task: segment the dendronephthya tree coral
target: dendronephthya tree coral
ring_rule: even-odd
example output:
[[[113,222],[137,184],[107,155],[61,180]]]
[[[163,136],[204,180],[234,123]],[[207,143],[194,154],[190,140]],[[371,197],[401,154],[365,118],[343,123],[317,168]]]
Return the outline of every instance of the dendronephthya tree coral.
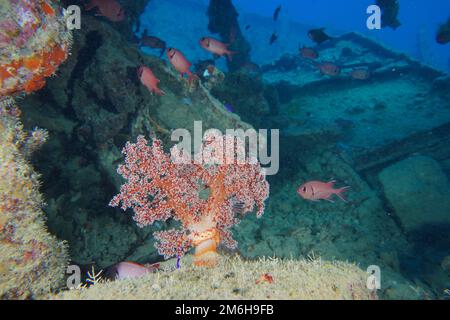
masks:
[[[128,180],[121,188],[120,193],[113,198],[109,205],[116,206],[121,205],[122,209],[133,208],[135,220],[139,226],[149,225],[158,220],[166,220],[171,217],[181,222],[182,229],[156,232],[154,236],[159,241],[156,245],[159,252],[167,258],[173,256],[180,256],[187,252],[191,246],[195,247],[195,265],[216,265],[218,255],[216,249],[220,242],[230,248],[235,248],[237,244],[232,238],[230,228],[239,222],[238,215],[253,211],[256,207],[258,217],[262,216],[264,209],[264,202],[269,193],[269,187],[263,170],[255,159],[245,155],[245,147],[238,138],[230,135],[205,135],[203,144],[193,160],[188,152],[176,145],[171,150],[171,155],[165,153],[159,140],[155,139],[150,147],[144,138],[139,136],[136,143],[127,143],[123,151],[125,155],[125,164],[119,166],[118,173]]]
[[[66,60],[71,46],[71,33],[67,30],[65,18],[62,12],[62,8],[57,5],[56,1],[44,0],[0,0],[0,97],[31,93],[44,87],[46,78],[54,74],[61,63]]]

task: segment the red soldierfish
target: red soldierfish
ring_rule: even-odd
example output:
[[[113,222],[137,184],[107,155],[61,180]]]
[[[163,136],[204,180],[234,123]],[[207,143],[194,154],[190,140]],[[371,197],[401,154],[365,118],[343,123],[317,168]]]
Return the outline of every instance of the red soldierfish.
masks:
[[[299,50],[301,57],[309,59],[317,59],[319,56],[318,52],[315,50],[311,48],[307,47],[303,47],[299,49]]]
[[[142,265],[134,262],[128,262],[126,261],[118,263],[111,267],[110,271],[115,280],[130,278],[136,278],[141,277],[150,272],[153,272],[159,269],[159,263],[147,266]]]
[[[188,77],[188,81],[191,82],[195,77],[189,69],[191,65],[191,64],[185,57],[182,53],[182,52],[174,48],[168,48],[166,52],[168,58],[170,62],[180,74],[182,78],[185,73]]]
[[[316,65],[320,71],[322,75],[335,76],[339,75],[341,70],[338,66],[333,63],[329,62],[323,62],[325,63],[320,63]]]
[[[335,181],[326,182],[328,183],[317,181],[313,181],[307,182],[303,184],[297,189],[297,193],[303,198],[309,200],[315,201],[322,200],[326,200],[331,202],[335,202],[331,198],[333,194],[335,194],[344,201],[346,201],[342,194],[345,190],[349,188],[349,186],[344,187],[337,189],[333,188]]]
[[[91,0],[84,8],[88,11],[96,7],[97,7],[100,15],[105,17],[111,21],[116,22],[122,21],[125,17],[124,11],[120,4],[117,0]]]
[[[232,54],[236,54],[236,52],[230,51],[227,49],[228,45],[225,44],[220,41],[210,37],[202,37],[199,42],[201,46],[201,47],[217,56],[222,56],[227,55],[228,58],[231,62],[232,58]]]
[[[156,78],[151,69],[145,66],[140,66],[137,72],[139,79],[144,86],[152,93],[155,93],[161,96],[165,94],[165,92],[158,88],[158,84],[160,80]]]

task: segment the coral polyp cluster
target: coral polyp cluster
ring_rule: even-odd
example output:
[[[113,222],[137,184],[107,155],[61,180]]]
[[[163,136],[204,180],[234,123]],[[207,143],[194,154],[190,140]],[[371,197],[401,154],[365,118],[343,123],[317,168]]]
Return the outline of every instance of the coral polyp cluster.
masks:
[[[29,134],[24,132],[17,116],[19,112],[16,106],[11,106],[0,109],[0,253],[0,299],[24,299],[33,298],[59,288],[62,284],[68,259],[66,245],[47,232],[44,215],[41,209],[43,200],[39,192],[38,174],[34,172],[27,160],[31,152],[35,150],[45,142],[47,135],[45,130],[35,129]]]
[[[195,265],[216,266],[218,256],[216,249],[220,242],[229,248],[235,248],[237,244],[232,237],[230,228],[239,222],[238,215],[258,209],[256,213],[259,218],[264,210],[264,202],[269,193],[269,187],[263,170],[255,159],[238,160],[236,155],[244,154],[245,148],[236,137],[227,135],[223,136],[205,135],[203,145],[197,155],[201,155],[203,161],[191,160],[189,155],[177,145],[171,149],[172,158],[163,151],[160,140],[154,139],[152,146],[148,146],[146,141],[141,135],[135,144],[127,143],[123,151],[126,157],[124,165],[119,166],[118,173],[129,181],[121,187],[121,193],[114,197],[109,205],[116,206],[121,205],[122,209],[133,208],[136,222],[141,226],[152,224],[156,220],[165,220],[173,218],[181,222],[183,229],[155,232],[154,236],[158,240],[157,249],[164,257],[180,256],[189,250],[191,246],[195,246]]]
[[[64,16],[61,12],[61,8],[53,1],[45,0],[1,0],[0,6],[0,96],[10,96],[24,93],[28,94],[44,87],[46,78],[54,74],[58,67],[68,56],[71,44],[71,33],[67,29]]]

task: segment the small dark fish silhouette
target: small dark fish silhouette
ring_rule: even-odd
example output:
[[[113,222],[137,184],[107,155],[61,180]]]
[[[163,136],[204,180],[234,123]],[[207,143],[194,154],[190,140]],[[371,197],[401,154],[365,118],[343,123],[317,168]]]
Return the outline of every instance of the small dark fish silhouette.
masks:
[[[163,54],[166,48],[166,42],[155,36],[149,36],[147,33],[147,29],[145,29],[143,34],[140,40],[140,45],[142,46],[149,47],[155,49],[161,49],[161,55]]]
[[[251,26],[250,25],[246,25],[245,27],[245,31],[246,30],[250,29]]]
[[[280,4],[275,10],[273,14],[273,21],[276,21],[278,19],[280,11],[281,11],[282,6]]]
[[[447,22],[448,23],[443,24],[440,26],[436,35],[436,39],[437,43],[442,44],[442,45],[447,44],[450,40],[450,17]]]
[[[382,11],[381,21],[382,23],[382,27],[390,27],[395,30],[395,29],[401,25],[400,21],[397,18],[397,17],[399,10],[399,5],[398,0],[377,0],[375,5],[378,5]]]
[[[329,36],[324,32],[325,28],[320,28],[318,29],[312,29],[308,31],[308,36],[310,39],[318,44],[320,44],[328,40],[330,40],[333,38]]]
[[[269,45],[271,45],[278,39],[278,35],[275,31],[271,36],[269,41]]]

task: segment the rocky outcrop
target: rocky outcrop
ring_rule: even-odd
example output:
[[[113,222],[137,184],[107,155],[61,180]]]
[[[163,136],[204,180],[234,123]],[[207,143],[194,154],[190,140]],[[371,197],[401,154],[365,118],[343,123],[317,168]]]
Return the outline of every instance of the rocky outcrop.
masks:
[[[41,209],[43,205],[43,198],[39,191],[39,176],[30,165],[28,159],[32,152],[44,143],[47,135],[45,130],[37,129],[29,133],[24,132],[22,126],[17,117],[18,111],[16,106],[12,105],[8,107],[0,107],[0,253],[0,299],[30,299],[60,288],[64,284],[65,268],[69,260],[65,243],[57,239],[47,231],[44,214]]]

